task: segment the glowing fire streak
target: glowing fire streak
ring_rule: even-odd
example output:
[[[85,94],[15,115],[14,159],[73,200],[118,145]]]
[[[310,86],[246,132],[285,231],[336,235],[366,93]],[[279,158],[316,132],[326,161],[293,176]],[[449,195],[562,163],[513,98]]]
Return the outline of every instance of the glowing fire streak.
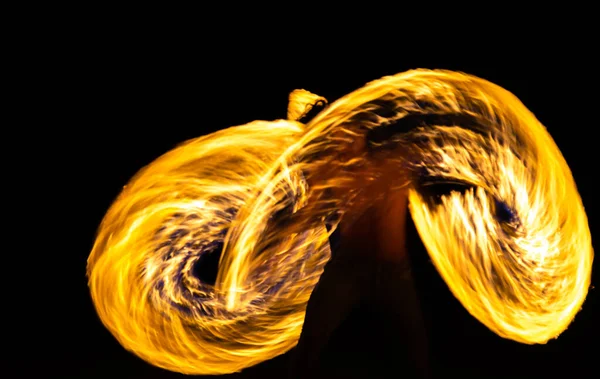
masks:
[[[89,287],[100,319],[123,346],[155,366],[188,374],[220,374],[238,371],[288,351],[297,343],[304,317],[306,302],[330,255],[324,219],[339,221],[360,196],[353,173],[376,155],[411,175],[410,212],[434,264],[454,294],[472,315],[500,336],[524,343],[544,343],[564,331],[581,307],[589,288],[593,255],[586,215],[568,166],[546,130],[517,98],[498,86],[466,74],[443,71],[415,70],[377,80],[331,104],[306,125],[297,122],[316,102],[325,100],[304,90],[292,93],[288,120],[255,122],[189,141],[153,162],[134,177],[107,212],[88,262]],[[204,284],[192,273],[200,258],[223,248],[216,285]],[[471,189],[450,192],[433,201],[427,194],[427,181],[464,183]],[[358,135],[369,135],[369,151],[355,155],[346,146]],[[384,173],[372,170],[367,182],[373,182]]]

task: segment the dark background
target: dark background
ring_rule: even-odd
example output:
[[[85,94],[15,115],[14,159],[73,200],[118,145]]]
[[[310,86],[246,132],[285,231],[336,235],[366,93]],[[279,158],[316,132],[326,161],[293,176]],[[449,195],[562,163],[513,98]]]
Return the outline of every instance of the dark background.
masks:
[[[208,45],[201,38],[180,40],[164,33],[148,34],[138,29],[110,35],[100,29],[68,47],[70,59],[60,60],[61,71],[46,73],[69,94],[57,99],[59,104],[50,114],[64,126],[53,129],[53,138],[61,141],[52,151],[61,161],[61,172],[50,186],[69,198],[70,208],[63,210],[69,226],[59,238],[68,239],[68,248],[56,255],[62,271],[53,282],[45,282],[49,288],[62,287],[47,298],[53,299],[45,314],[53,320],[48,335],[30,354],[44,350],[43,357],[21,363],[48,376],[90,378],[181,378],[185,376],[155,368],[123,349],[98,320],[88,293],[85,274],[86,260],[94,240],[95,232],[106,210],[132,175],[139,169],[183,141],[227,127],[261,119],[285,118],[289,91],[303,87],[332,101],[376,78],[414,68],[439,68],[464,71],[497,83],[517,95],[549,130],[571,167],[583,199],[593,234],[599,222],[593,186],[598,160],[596,137],[597,108],[586,94],[597,80],[584,72],[593,68],[587,53],[574,48],[541,47],[533,49],[520,47],[497,48],[486,58],[456,50],[412,55],[382,44],[366,42],[345,48],[316,38],[303,48],[291,49],[282,42],[275,49],[257,39]],[[592,289],[581,313],[559,339],[542,346],[526,346],[499,339],[461,309],[429,262],[415,234],[412,241],[417,277],[431,336],[434,369],[444,377],[590,377],[594,377],[595,362],[598,358],[598,289]],[[327,356],[329,366],[348,366],[353,373],[369,373],[369,368],[383,364],[377,360],[377,349],[385,349],[384,331],[378,330],[365,313],[354,313],[336,335]],[[289,353],[228,378],[284,378]],[[387,362],[390,372],[402,370]],[[313,52],[312,45],[328,48]]]

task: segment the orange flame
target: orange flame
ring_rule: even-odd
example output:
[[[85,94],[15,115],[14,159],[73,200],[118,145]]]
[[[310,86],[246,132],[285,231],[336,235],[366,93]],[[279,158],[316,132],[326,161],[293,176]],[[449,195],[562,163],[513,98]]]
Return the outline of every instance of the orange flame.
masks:
[[[548,132],[514,95],[489,82],[466,74],[446,71],[415,70],[377,80],[331,104],[306,125],[296,122],[315,104],[326,100],[307,91],[295,91],[290,97],[289,120],[258,121],[188,141],[141,170],[124,189],[105,216],[87,264],[91,294],[101,320],[123,346],[155,366],[188,374],[222,374],[238,371],[284,353],[296,345],[304,319],[305,305],[330,255],[324,219],[337,223],[360,197],[353,173],[379,155],[400,170],[410,170],[410,211],[433,262],[450,289],[470,313],[499,336],[524,343],[544,343],[565,331],[585,300],[590,283],[593,254],[586,215],[569,167]],[[204,256],[223,248],[216,284],[203,283],[193,272]],[[433,201],[427,193],[428,182],[459,182],[470,189],[450,192]],[[358,134],[369,135],[369,150],[356,154],[346,147]],[[366,181],[376,181],[383,173],[372,169]]]

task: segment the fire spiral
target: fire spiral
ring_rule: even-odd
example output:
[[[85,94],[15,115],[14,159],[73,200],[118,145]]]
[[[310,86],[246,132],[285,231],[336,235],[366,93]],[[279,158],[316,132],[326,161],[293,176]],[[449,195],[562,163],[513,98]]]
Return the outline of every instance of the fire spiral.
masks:
[[[376,80],[329,105],[305,124],[298,121],[312,105],[326,100],[303,90],[292,93],[288,120],[254,122],[188,141],[142,169],[127,185],[103,218],[87,267],[91,296],[102,322],[124,347],[155,366],[187,374],[220,374],[238,371],[286,352],[298,342],[308,298],[330,256],[325,219],[336,225],[350,206],[360,198],[361,189],[350,185],[356,170],[377,155],[404,172],[409,172],[410,212],[433,263],[455,296],[473,316],[501,337],[528,344],[547,342],[565,330],[583,305],[590,284],[593,253],[586,214],[569,167],[546,129],[513,94],[487,81],[463,73],[435,70],[414,70]],[[221,253],[216,282],[203,280],[195,273],[208,256]],[[366,136],[368,149],[355,154],[347,146],[359,135]],[[456,189],[432,196],[430,189],[441,183],[453,183]],[[373,169],[366,180],[375,181],[382,174]]]

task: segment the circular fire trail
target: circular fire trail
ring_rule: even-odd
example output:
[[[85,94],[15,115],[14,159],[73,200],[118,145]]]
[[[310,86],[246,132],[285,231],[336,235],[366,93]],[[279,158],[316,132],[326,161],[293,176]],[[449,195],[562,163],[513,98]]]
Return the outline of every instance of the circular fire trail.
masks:
[[[584,303],[590,283],[593,254],[587,218],[569,167],[546,129],[513,94],[487,81],[463,73],[434,70],[414,70],[376,80],[330,104],[306,124],[298,122],[311,106],[326,100],[301,89],[290,96],[289,120],[258,121],[224,130],[186,142],[145,167],[126,186],[103,218],[87,267],[91,295],[101,321],[124,347],[155,366],[187,374],[222,374],[238,371],[286,352],[297,344],[308,298],[330,256],[325,219],[337,225],[348,209],[361,199],[353,173],[375,156],[411,176],[404,184],[410,187],[410,212],[433,263],[453,294],[473,316],[501,337],[528,344],[544,343],[564,332]],[[199,274],[210,259],[219,259],[217,278],[210,280]],[[358,137],[367,138],[367,151],[355,154],[348,146]],[[384,173],[373,170],[365,180],[372,183]],[[452,189],[440,194],[435,186],[450,184]]]

